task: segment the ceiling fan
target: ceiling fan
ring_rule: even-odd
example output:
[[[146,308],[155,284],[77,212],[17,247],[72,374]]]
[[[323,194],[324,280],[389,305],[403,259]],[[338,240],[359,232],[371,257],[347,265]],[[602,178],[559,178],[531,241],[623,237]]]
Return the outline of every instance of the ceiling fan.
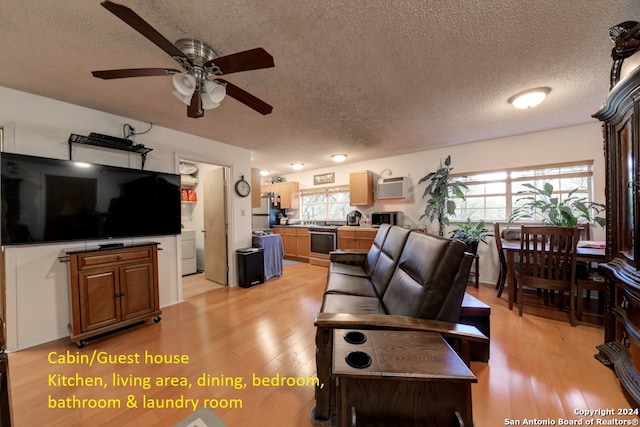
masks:
[[[204,117],[204,110],[217,107],[224,97],[228,95],[249,107],[264,115],[271,113],[273,107],[244,90],[222,78],[221,76],[237,72],[274,67],[273,57],[262,48],[258,48],[219,57],[212,47],[201,41],[194,39],[181,39],[172,43],[132,10],[125,6],[104,0],[101,5],[166,52],[181,65],[183,71],[169,68],[145,68],[92,71],[93,76],[104,79],[117,79],[121,78],[172,75],[175,89],[174,95],[187,105],[187,116],[194,118]]]

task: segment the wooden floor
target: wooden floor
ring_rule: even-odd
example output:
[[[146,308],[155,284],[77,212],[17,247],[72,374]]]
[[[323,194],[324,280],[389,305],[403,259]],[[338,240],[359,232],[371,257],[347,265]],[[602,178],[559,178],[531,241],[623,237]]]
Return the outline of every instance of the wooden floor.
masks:
[[[187,299],[218,289],[227,287],[206,279],[203,272],[187,275],[182,277],[182,281],[183,299]]]
[[[14,426],[171,426],[192,413],[191,409],[146,409],[142,407],[143,395],[157,403],[182,396],[220,406],[213,411],[229,426],[310,426],[309,413],[315,403],[311,386],[254,386],[253,378],[295,377],[300,381],[315,376],[314,318],[319,308],[326,275],[326,268],[301,263],[285,267],[284,276],[248,289],[225,287],[187,299],[184,303],[164,308],[161,323],[145,325],[92,342],[80,351],[65,339],[10,354],[10,384]],[[480,289],[469,287],[468,291],[492,306],[491,362],[471,364],[479,383],[473,385],[474,422],[477,427],[508,425],[505,420],[544,419],[581,419],[573,411],[628,407],[613,372],[594,360],[595,346],[602,341],[602,329],[594,326],[569,327],[569,323],[526,314],[522,317],[508,310],[506,298],[497,300],[493,286],[481,284]],[[74,397],[95,403],[121,400],[121,409],[49,409],[49,398],[65,403]],[[113,376],[136,381],[161,377],[185,378],[192,388],[179,385],[130,387],[112,385]],[[98,378],[105,386],[61,386],[57,374]],[[90,357],[96,355],[121,356],[126,360],[107,360],[105,364],[52,363],[75,356]],[[187,355],[188,364],[145,364],[144,353],[164,356]],[[223,385],[202,387],[197,384],[200,377]],[[126,409],[129,398],[135,399],[138,408]],[[130,363],[137,354],[140,364]],[[234,381],[240,381],[236,390]]]

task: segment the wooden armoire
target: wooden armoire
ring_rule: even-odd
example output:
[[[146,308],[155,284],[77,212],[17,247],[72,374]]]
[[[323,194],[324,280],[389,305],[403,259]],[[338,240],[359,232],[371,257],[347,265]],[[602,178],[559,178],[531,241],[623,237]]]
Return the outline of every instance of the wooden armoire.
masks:
[[[610,90],[602,107],[592,116],[603,122],[604,148],[606,161],[607,249],[607,262],[601,265],[609,284],[606,295],[604,344],[598,346],[599,353],[595,356],[605,364],[613,367],[631,403],[640,408],[640,234],[640,170],[640,22],[627,21],[611,28],[609,34],[614,44],[610,77]]]

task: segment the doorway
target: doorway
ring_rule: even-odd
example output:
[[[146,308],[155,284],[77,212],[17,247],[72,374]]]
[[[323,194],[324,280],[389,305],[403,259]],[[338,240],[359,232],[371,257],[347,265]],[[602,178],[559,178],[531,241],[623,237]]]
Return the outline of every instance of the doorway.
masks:
[[[227,286],[229,281],[228,274],[228,244],[227,185],[229,173],[229,167],[199,162],[185,159],[180,159],[180,171],[182,178],[182,200],[181,219],[183,228],[182,239],[182,275],[183,297],[193,295],[192,289],[185,293],[185,282],[190,288],[195,281],[199,289],[196,294],[217,288],[221,285]]]

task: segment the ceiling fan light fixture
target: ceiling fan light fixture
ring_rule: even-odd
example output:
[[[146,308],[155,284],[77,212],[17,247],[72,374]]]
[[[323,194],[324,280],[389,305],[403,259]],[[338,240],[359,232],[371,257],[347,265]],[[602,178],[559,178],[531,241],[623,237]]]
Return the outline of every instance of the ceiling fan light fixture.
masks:
[[[541,87],[539,88],[531,89],[524,91],[512,96],[508,99],[508,103],[519,109],[528,109],[536,106],[540,104],[546,97],[550,92],[552,88],[546,87]]]
[[[201,98],[202,104],[202,108],[206,110],[214,109],[219,107],[221,103],[217,102],[213,102],[205,93]]]
[[[338,163],[343,162],[346,160],[347,156],[346,154],[333,154],[332,157],[333,161],[338,162]]]
[[[219,84],[213,81],[207,81],[204,85],[205,92],[210,101],[214,103],[220,103],[224,99],[226,94],[226,90],[225,86]]]
[[[175,91],[172,91],[173,95],[186,105],[189,106],[191,102],[191,95],[187,95],[183,94],[177,90],[173,90]]]
[[[194,92],[196,88],[196,81],[195,77],[187,73],[175,73],[172,78],[174,87],[177,91],[183,95],[190,97]]]

